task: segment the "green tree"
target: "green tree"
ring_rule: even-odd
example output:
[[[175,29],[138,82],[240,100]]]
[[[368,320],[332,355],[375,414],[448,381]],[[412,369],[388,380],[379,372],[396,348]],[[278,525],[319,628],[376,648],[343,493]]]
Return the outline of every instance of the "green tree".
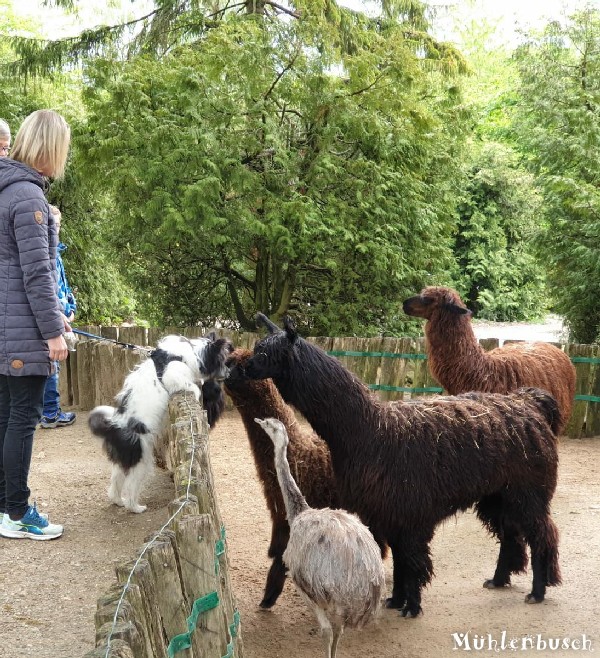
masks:
[[[539,251],[548,264],[548,278],[557,311],[564,316],[571,332],[572,340],[588,343],[598,340],[600,332],[600,299],[597,293],[600,282],[600,172],[600,12],[590,8],[574,15],[565,23],[551,22],[540,35],[533,35],[517,54],[522,78],[521,97],[516,127],[524,156],[535,173],[543,194],[546,209],[543,235],[538,242]]]
[[[185,6],[166,0],[149,13],[126,55],[119,45],[125,26],[88,31],[78,39],[47,43],[21,39],[16,45],[21,59],[15,69],[23,74],[50,73],[67,61],[84,61],[86,122],[74,145],[79,175],[110,209],[111,231],[103,233],[139,292],[137,298],[146,316],[165,322],[229,322],[252,329],[254,313],[260,309],[277,319],[290,310],[313,333],[399,332],[405,325],[398,301],[428,278],[452,269],[451,237],[460,182],[460,162],[465,116],[456,79],[464,66],[457,52],[427,35],[423,4],[413,0],[385,4],[377,20],[340,7],[333,2],[300,0],[288,9],[270,1],[206,7],[194,3]]]
[[[266,21],[256,16],[228,16],[193,43],[182,45],[161,56],[142,55],[117,66],[113,60],[97,59],[85,70],[89,81],[85,92],[90,140],[81,147],[88,157],[87,173],[114,199],[114,238],[127,246],[128,267],[141,288],[153,292],[145,298],[147,312],[170,322],[228,321],[250,329],[257,309],[277,318],[290,310],[311,331],[322,333],[371,333],[402,330],[404,323],[398,302],[429,276],[452,267],[451,238],[459,180],[463,113],[455,77],[461,62],[453,51],[434,50],[427,38],[395,20],[373,21],[341,9],[343,20],[352,21],[352,42],[342,50],[319,20]]]
[[[111,322],[130,317],[135,312],[135,300],[119,271],[112,247],[109,252],[105,234],[110,232],[109,198],[98,194],[92,182],[80,175],[77,146],[79,129],[83,126],[84,109],[81,100],[81,71],[54,72],[52,79],[16,77],[9,72],[8,64],[16,58],[9,37],[17,33],[40,34],[41,23],[22,19],[13,12],[11,2],[0,0],[0,50],[0,116],[8,121],[14,137],[22,120],[31,112],[37,109],[50,107],[61,112],[71,125],[74,145],[64,180],[51,182],[48,193],[49,200],[59,205],[63,213],[61,239],[69,246],[64,258],[70,282],[77,290],[78,311],[77,322]]]
[[[508,147],[492,142],[486,142],[480,147],[469,172],[464,199],[459,208],[460,218],[455,246],[455,252],[460,270],[459,286],[464,300],[479,318],[500,321],[529,320],[539,317],[546,308],[543,271],[530,245],[539,232],[538,222],[541,200],[534,187],[532,177],[519,167],[515,153]]]

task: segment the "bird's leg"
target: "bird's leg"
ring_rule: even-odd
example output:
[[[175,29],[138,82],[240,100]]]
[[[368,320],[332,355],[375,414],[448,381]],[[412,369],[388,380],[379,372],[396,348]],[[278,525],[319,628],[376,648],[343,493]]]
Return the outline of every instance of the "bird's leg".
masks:
[[[330,652],[330,658],[336,658],[337,646],[343,632],[343,625],[334,623],[332,626],[333,630],[333,635]]]
[[[326,658],[334,658],[335,654],[335,646],[333,646],[334,653],[332,653],[332,646],[334,642],[334,635],[331,624],[324,611],[316,605],[313,605],[314,610],[320,625],[324,639],[325,645],[325,652]],[[338,644],[336,639],[334,644]]]

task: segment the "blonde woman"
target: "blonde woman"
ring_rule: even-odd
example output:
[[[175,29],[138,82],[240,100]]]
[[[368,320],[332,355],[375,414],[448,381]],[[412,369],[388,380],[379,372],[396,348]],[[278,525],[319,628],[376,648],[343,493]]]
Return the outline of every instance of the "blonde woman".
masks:
[[[55,270],[56,265],[57,233],[44,193],[47,177],[57,178],[63,176],[70,142],[70,128],[62,117],[52,110],[38,110],[27,117],[18,131],[9,157],[0,158],[0,229],[3,237],[0,243],[0,325],[5,329],[0,335],[0,512],[3,516],[0,526],[0,535],[9,538],[53,539],[62,536],[63,526],[48,522],[47,515],[38,513],[36,505],[29,502],[30,492],[27,484],[31,457],[34,431],[41,418],[45,383],[53,368],[53,362],[67,358],[67,346],[62,335],[68,326],[57,300]]]
[[[0,157],[7,157],[10,151],[11,138],[11,134],[10,129],[8,123],[4,120],[0,118]]]

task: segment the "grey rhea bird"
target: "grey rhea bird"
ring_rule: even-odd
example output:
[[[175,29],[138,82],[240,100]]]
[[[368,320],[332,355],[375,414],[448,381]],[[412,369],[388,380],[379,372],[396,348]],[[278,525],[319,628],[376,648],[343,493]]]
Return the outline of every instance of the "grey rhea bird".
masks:
[[[291,578],[315,613],[325,637],[327,658],[335,658],[338,642],[345,626],[352,628],[361,628],[376,616],[380,610],[385,584],[385,573],[380,549],[369,530],[355,515],[339,509],[312,509],[307,503],[291,474],[287,456],[288,436],[284,424],[275,418],[259,419],[254,419],[271,438],[274,444],[275,466],[285,505],[290,531],[289,541],[283,557]]]

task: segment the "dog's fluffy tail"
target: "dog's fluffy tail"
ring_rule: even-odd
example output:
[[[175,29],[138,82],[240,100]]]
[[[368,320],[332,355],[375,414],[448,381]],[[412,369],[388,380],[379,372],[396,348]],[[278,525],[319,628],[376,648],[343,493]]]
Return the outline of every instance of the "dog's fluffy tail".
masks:
[[[121,466],[126,471],[136,465],[142,458],[142,440],[141,435],[149,433],[148,429],[142,422],[130,419],[124,427],[115,422],[116,408],[109,406],[98,406],[91,411],[88,422],[91,432],[102,439],[104,449],[110,461]]]

